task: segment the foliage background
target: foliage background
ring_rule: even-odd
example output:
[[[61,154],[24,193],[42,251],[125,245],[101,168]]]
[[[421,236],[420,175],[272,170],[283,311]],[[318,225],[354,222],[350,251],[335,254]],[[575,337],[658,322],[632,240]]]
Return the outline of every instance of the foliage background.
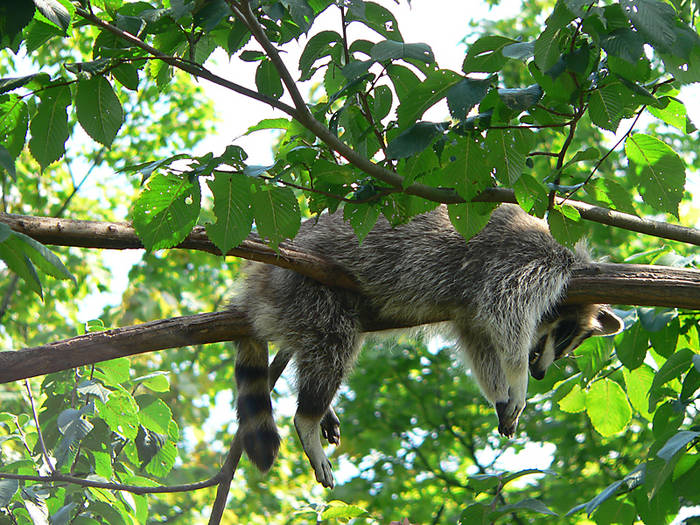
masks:
[[[224,523],[307,523],[337,511],[337,521],[382,522],[407,518],[413,523],[559,522],[564,523],[667,523],[684,507],[699,505],[700,467],[697,448],[700,334],[697,315],[686,311],[627,308],[628,330],[612,340],[589,341],[530,388],[531,399],[515,439],[509,442],[497,436],[493,411],[445,348],[419,337],[370,341],[337,404],[344,438],[333,457],[342,482],[330,493],[316,486],[292,430],[288,384],[282,384],[276,400],[284,444],[274,469],[264,478],[244,460],[235,477]],[[235,432],[233,413],[226,410],[233,384],[232,345],[216,344],[168,350],[1,387],[2,473],[46,475],[49,461],[65,474],[137,485],[190,483],[213,475]],[[136,90],[117,88],[124,119],[113,140],[93,141],[81,130],[78,111],[67,112],[69,139],[60,163],[23,149],[14,162],[14,177],[3,163],[3,212],[119,221],[134,211],[134,199],[143,186],[144,174],[116,170],[179,154],[199,153],[205,138],[222,132],[214,106],[198,82],[151,61]],[[108,254],[76,248],[55,248],[55,252],[76,281],[42,278],[43,301],[32,287],[6,269],[0,290],[3,348],[23,348],[66,338],[85,330],[82,319],[100,319],[87,329],[125,325],[222,308],[239,272],[239,261],[194,252],[160,251],[145,253],[129,271],[127,286],[118,305],[86,312],[88,296],[114,289]],[[215,489],[147,496],[62,484],[0,480],[1,523],[197,523],[206,521]],[[22,60],[6,50],[0,57],[0,76],[13,77],[28,65],[53,76],[66,74],[65,65],[94,59],[92,45],[99,32],[93,26],[72,25],[69,38],[58,38],[60,31],[37,14],[24,45],[32,52]],[[690,266],[697,254],[692,247],[585,222],[585,230],[595,251],[613,260]],[[649,215],[661,213],[642,201],[624,153],[619,149],[610,154],[584,198]],[[539,38],[554,2],[524,1],[515,18],[476,22],[465,37],[470,44],[484,33],[531,39]],[[698,169],[697,134],[645,117],[645,131],[672,147],[690,170]],[[611,138],[584,114],[570,150],[605,149]],[[500,67],[499,86],[526,87],[532,80],[527,68],[513,60]],[[310,140],[299,127],[290,126],[276,147],[277,157],[293,163],[289,138]],[[679,203],[681,224],[698,223],[697,195],[687,192]],[[1,98],[3,146],[10,151],[9,115],[13,93]],[[556,152],[566,140],[562,132],[542,130],[536,140]],[[562,184],[576,184],[589,175],[593,162],[574,164]],[[330,204],[317,196],[293,195],[303,214]],[[536,155],[528,173],[551,173],[552,161]],[[271,3],[287,21],[302,2]],[[512,451],[532,469],[509,476]],[[211,199],[205,192],[200,224],[214,221]],[[673,6],[689,21],[698,6],[678,1]],[[28,115],[37,116],[44,92],[28,99]],[[321,103],[334,83],[326,80],[312,94]],[[101,2],[93,5],[112,15],[122,2]],[[150,36],[161,49],[169,44],[167,30]],[[353,133],[353,120],[342,122],[354,145],[363,144]],[[274,74],[268,84],[258,81],[260,90],[275,90]],[[267,172],[283,180],[286,174],[271,167]],[[82,70],[76,77],[91,82],[90,74]],[[387,137],[396,139],[397,129],[387,128]],[[309,181],[304,170],[292,180]],[[657,60],[649,66],[655,71],[664,66]],[[289,233],[273,232],[273,242]],[[404,170],[411,159],[395,162]]]

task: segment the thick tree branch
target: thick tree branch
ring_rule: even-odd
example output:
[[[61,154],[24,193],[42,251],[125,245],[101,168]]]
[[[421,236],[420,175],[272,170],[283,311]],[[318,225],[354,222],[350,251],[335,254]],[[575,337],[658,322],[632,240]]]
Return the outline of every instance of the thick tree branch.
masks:
[[[0,352],[0,383],[36,376],[115,358],[181,346],[227,341],[249,334],[249,327],[243,313],[233,310],[207,313],[155,321],[138,325],[87,334],[24,350]],[[700,270],[680,269],[657,266],[606,264],[595,264],[576,270],[569,287],[567,303],[602,303],[676,307],[700,310]],[[406,324],[387,319],[379,319],[368,313],[368,317],[361,321],[365,331],[405,328]],[[437,318],[431,321],[438,322],[446,320]]]

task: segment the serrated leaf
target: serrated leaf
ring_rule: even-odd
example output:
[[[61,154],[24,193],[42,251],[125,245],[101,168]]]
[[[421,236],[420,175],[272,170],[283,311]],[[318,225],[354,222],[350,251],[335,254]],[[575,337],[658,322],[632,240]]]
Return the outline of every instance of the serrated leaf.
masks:
[[[561,31],[557,28],[547,26],[534,43],[534,61],[540,71],[547,72],[554,66],[561,56],[560,47]]]
[[[62,3],[57,0],[33,0],[36,7],[42,14],[48,20],[58,28],[65,32],[69,27],[71,19],[71,12]]]
[[[519,129],[515,130],[490,129],[486,137],[486,146],[489,153],[490,163],[494,166],[497,179],[507,185],[513,185],[521,175],[525,168],[527,155],[533,145],[533,136],[531,131]]]
[[[170,390],[169,374],[166,372],[155,372],[150,374],[133,379],[132,382],[136,384],[140,383],[144,386],[155,392],[166,392]]]
[[[623,374],[625,381],[627,395],[633,408],[647,420],[652,420],[654,414],[649,411],[649,392],[654,376],[654,370],[644,363],[643,365],[631,371],[627,369],[623,369]]]
[[[361,10],[348,10],[347,17],[348,22],[355,21],[361,22],[387,39],[398,41],[404,41],[399,30],[397,21],[393,14],[386,8],[374,2],[364,1],[364,16],[361,16]]]
[[[43,169],[62,157],[65,152],[65,143],[69,135],[68,118],[66,109],[71,100],[70,88],[66,85],[48,88],[40,97],[41,101],[36,112],[30,123],[31,137],[29,144],[31,153]]]
[[[566,246],[574,246],[579,239],[581,239],[586,232],[586,226],[579,220],[572,220],[571,218],[564,216],[562,212],[558,209],[552,209],[548,215],[547,219],[551,233],[557,240]]]
[[[507,46],[511,44],[517,43],[515,40],[500,36],[486,36],[479,39],[469,46],[467,54],[462,65],[462,69],[465,73],[478,72],[492,73],[500,70],[507,60],[501,51]]]
[[[267,185],[260,185],[252,195],[251,203],[258,233],[263,238],[268,239],[274,249],[286,238],[294,238],[300,226],[300,212],[297,200],[294,194],[290,189]]]
[[[432,64],[435,60],[432,50],[429,45],[422,43],[416,43],[408,44],[391,40],[385,40],[374,45],[370,51],[370,55],[376,62],[384,62],[392,60],[401,59],[407,60],[412,59],[420,61],[427,64]]]
[[[340,35],[334,31],[321,31],[309,39],[299,59],[299,69],[302,74],[302,80],[308,79],[310,70],[316,61],[320,58],[328,55],[332,53],[334,47],[329,44],[341,45],[342,39]]]
[[[673,46],[676,40],[676,24],[677,16],[670,4],[657,0],[621,0],[620,4],[625,14],[643,36],[661,52],[673,52]]]
[[[515,183],[513,187],[517,201],[523,209],[529,212],[533,212],[539,216],[543,215],[548,206],[548,192],[546,187],[534,177],[527,173],[523,173]]]
[[[15,160],[10,154],[8,150],[4,146],[0,145],[0,169],[4,169],[10,176],[14,180],[16,179]]]
[[[76,284],[76,279],[63,264],[59,258],[50,250],[45,246],[34,239],[20,232],[14,232],[5,240],[4,244],[9,248],[25,255],[43,272],[56,278],[64,280],[71,280]]]
[[[641,325],[641,323],[636,323],[623,333],[622,336],[617,338],[615,346],[617,356],[625,367],[632,371],[642,365],[647,354],[647,350],[649,345],[648,335]]]
[[[42,285],[36,270],[27,255],[18,251],[16,247],[11,247],[5,242],[0,243],[0,257],[10,270],[22,278],[29,288],[43,299]]]
[[[488,221],[491,213],[495,206],[493,203],[475,202],[473,203],[452,204],[448,205],[448,213],[452,224],[455,228],[464,238],[468,240],[482,230]]]
[[[206,181],[214,197],[214,214],[216,218],[216,223],[206,225],[207,234],[224,255],[232,248],[239,245],[249,234],[253,223],[253,211],[250,203],[251,199],[251,181],[247,176],[240,174],[224,174],[218,173],[213,180]]]
[[[669,99],[668,104],[664,109],[651,106],[646,107],[649,111],[649,112],[667,124],[676,128],[685,134],[688,124],[688,118],[685,105],[677,99]]]
[[[452,71],[446,70],[438,70],[430,73],[424,80],[424,81],[414,88],[414,92],[410,98],[400,98],[401,102],[397,109],[397,114],[400,128],[405,129],[413,124],[431,107],[446,96],[450,88],[460,81],[461,77]]]
[[[651,390],[652,392],[673,379],[678,378],[690,368],[694,354],[694,352],[687,347],[677,351],[670,356],[656,374],[652,383]]]
[[[11,499],[17,491],[19,487],[19,480],[9,479],[0,479],[0,507],[7,507]]]
[[[632,411],[624,391],[619,384],[609,378],[605,378],[592,383],[590,388],[586,394],[586,411],[595,429],[604,437],[610,437],[624,430],[631,420]]]
[[[128,439],[133,439],[137,436],[139,423],[138,414],[138,406],[132,396],[125,392],[121,391],[117,391],[112,394],[107,403],[96,402],[97,413],[100,418],[104,420],[111,430]]]
[[[345,220],[349,221],[358,239],[360,245],[364,239],[374,226],[379,216],[380,210],[378,206],[367,203],[363,204],[345,203],[343,212]]]
[[[490,77],[486,79],[478,79],[464,78],[451,87],[447,92],[447,98],[448,108],[452,117],[456,119],[465,119],[467,115],[478,103],[482,101],[494,79]]]
[[[349,519],[367,515],[367,511],[356,505],[351,505],[341,501],[334,500],[328,503],[328,508],[323,511],[321,515],[322,519]]]
[[[445,123],[425,122],[419,121],[394,138],[387,146],[386,151],[387,157],[391,159],[401,159],[416,155],[429,146],[436,137],[444,132],[449,124]]]
[[[264,119],[254,125],[250,127],[246,130],[245,135],[247,135],[253,132],[261,130],[278,129],[286,130],[289,129],[291,122],[290,120],[282,118],[274,118],[272,119]]]
[[[683,194],[685,183],[685,165],[679,156],[667,145],[655,137],[642,134],[634,134],[627,139],[625,145],[625,151],[629,159],[634,162],[637,168],[638,189],[645,203],[660,211],[670,213],[678,217],[678,206]]]
[[[475,138],[468,138],[449,145],[445,148],[444,157],[451,161],[444,167],[442,177],[446,185],[452,185],[459,195],[468,202],[480,192],[493,184],[490,166],[486,159],[486,152],[482,140]]]
[[[589,115],[594,124],[602,128],[615,132],[622,118],[623,98],[621,87],[619,83],[611,83],[592,91],[589,100]]]
[[[0,96],[0,145],[4,146],[7,150],[12,159],[16,159],[20,154],[24,147],[28,125],[28,109],[26,103],[16,95],[7,95],[5,96]]]
[[[579,385],[575,384],[570,392],[558,402],[559,407],[562,411],[570,413],[578,413],[586,410],[586,394],[581,389]]]
[[[151,251],[175,246],[185,238],[195,224],[199,216],[200,206],[200,190],[198,182],[194,183],[187,178],[172,174],[165,175],[157,174],[149,179],[148,186],[140,195],[134,205],[132,215],[134,228],[147,250]]]
[[[136,401],[140,408],[138,414],[139,422],[145,428],[160,434],[167,434],[170,421],[172,418],[172,413],[170,409],[162,400],[150,395],[137,396]]]
[[[502,49],[502,54],[507,57],[521,60],[525,60],[534,56],[534,40],[529,42],[518,42],[504,46]]]
[[[255,77],[255,82],[259,92],[274,98],[280,98],[284,92],[284,90],[281,79],[277,70],[271,60],[264,60],[257,66]]]

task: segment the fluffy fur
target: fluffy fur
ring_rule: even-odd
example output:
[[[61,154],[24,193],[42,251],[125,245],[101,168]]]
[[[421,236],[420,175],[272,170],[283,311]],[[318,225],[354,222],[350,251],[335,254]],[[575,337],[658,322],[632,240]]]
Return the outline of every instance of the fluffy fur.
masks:
[[[261,470],[269,469],[280,445],[270,406],[267,376],[267,340],[294,351],[297,374],[298,406],[294,425],[320,484],[333,487],[332,468],[321,446],[319,427],[329,442],[339,442],[339,423],[329,404],[354,361],[361,342],[361,318],[368,316],[418,325],[441,318],[451,318],[463,354],[487,399],[497,408],[499,433],[512,436],[526,401],[528,370],[540,380],[553,360],[574,348],[588,336],[615,333],[621,328],[620,320],[603,305],[559,306],[574,264],[588,260],[584,251],[573,252],[554,241],[544,221],[530,216],[516,205],[500,205],[482,231],[467,242],[452,226],[445,206],[415,218],[408,224],[393,229],[382,217],[361,245],[339,213],[304,222],[293,244],[299,250],[321,254],[346,271],[359,283],[362,293],[328,287],[292,271],[263,264],[251,264],[237,307],[245,310],[254,334],[240,342],[236,366],[239,422],[247,454]]]

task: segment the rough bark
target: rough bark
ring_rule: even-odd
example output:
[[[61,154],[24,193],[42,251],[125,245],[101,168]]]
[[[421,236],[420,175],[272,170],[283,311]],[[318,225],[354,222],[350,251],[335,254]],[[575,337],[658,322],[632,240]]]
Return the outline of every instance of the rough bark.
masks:
[[[0,383],[31,377],[120,357],[181,346],[227,341],[248,334],[249,327],[243,315],[235,309],[160,320],[132,326],[87,334],[28,349],[0,352]],[[607,264],[591,265],[577,270],[569,286],[567,303],[602,303],[676,307],[700,310],[700,270],[692,270],[640,265]],[[403,328],[407,325],[389,320],[363,319],[365,331],[374,331]],[[445,319],[434,319],[439,322]]]

